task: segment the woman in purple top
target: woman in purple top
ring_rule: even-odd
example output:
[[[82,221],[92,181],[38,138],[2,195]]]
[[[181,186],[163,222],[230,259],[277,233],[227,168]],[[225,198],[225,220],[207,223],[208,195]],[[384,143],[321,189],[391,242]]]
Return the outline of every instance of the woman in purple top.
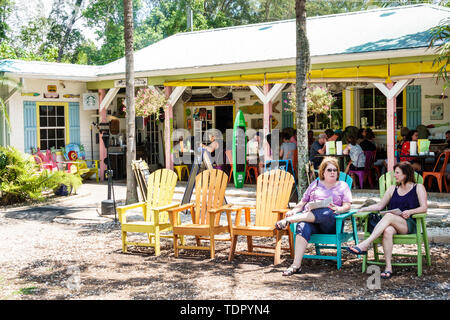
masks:
[[[319,179],[314,181],[308,188],[304,194],[302,200],[291,210],[286,213],[286,218],[277,222],[276,229],[285,229],[291,223],[299,222],[297,225],[295,241],[295,255],[293,264],[287,270],[283,272],[283,276],[289,276],[295,273],[300,273],[302,259],[311,236],[311,234],[324,233],[334,233],[336,226],[335,215],[349,211],[351,206],[352,198],[351,192],[347,183],[343,181],[339,181],[339,165],[336,158],[326,157],[323,160],[319,168]],[[311,202],[325,200],[331,197],[331,204],[327,207],[316,208],[311,210],[309,207]]]
[[[416,223],[412,216],[414,214],[426,212],[427,208],[427,194],[423,184],[416,184],[413,166],[408,163],[399,163],[394,166],[394,174],[397,185],[390,186],[379,203],[366,207],[360,209],[359,212],[368,212],[382,210],[387,206],[389,210],[396,209],[400,209],[401,215],[386,213],[383,217],[377,224],[369,237],[355,247],[348,247],[348,251],[355,254],[366,254],[369,247],[374,240],[383,234],[383,247],[386,265],[385,271],[380,276],[385,279],[392,277],[392,263],[393,235],[398,234],[410,234],[416,232]]]

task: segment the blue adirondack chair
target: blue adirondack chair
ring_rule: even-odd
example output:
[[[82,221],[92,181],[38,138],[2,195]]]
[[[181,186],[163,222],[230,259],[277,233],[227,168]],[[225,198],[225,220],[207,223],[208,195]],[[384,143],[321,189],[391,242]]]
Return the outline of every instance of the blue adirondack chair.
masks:
[[[335,260],[337,263],[337,269],[340,269],[342,265],[342,249],[346,249],[346,246],[342,246],[342,243],[347,242],[351,240],[355,241],[356,246],[358,243],[358,237],[357,233],[356,220],[352,215],[358,210],[351,210],[336,216],[336,234],[312,234],[309,243],[315,244],[316,255],[304,255],[304,258],[314,259]],[[344,181],[348,184],[350,189],[351,189],[353,181],[351,177],[341,171],[339,179],[340,181]],[[352,228],[352,232],[344,232],[344,226],[345,220],[350,217],[351,218]],[[322,255],[320,249],[331,249],[336,249],[336,255]],[[297,223],[292,223],[290,226],[292,232],[294,236],[294,247],[295,245],[295,238]]]

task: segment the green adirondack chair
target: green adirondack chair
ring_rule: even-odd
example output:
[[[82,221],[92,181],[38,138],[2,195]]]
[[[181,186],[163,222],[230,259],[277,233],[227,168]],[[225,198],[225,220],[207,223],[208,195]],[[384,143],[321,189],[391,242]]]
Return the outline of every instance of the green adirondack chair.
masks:
[[[312,234],[309,243],[313,243],[315,246],[316,255],[304,255],[303,258],[315,259],[334,260],[337,262],[337,269],[342,268],[342,249],[347,248],[341,244],[353,240],[357,246],[358,240],[356,221],[353,216],[356,212],[356,210],[351,210],[336,216],[336,233],[332,234]],[[339,180],[344,181],[348,184],[350,189],[351,189],[353,181],[351,177],[341,171]],[[351,218],[352,228],[352,232],[344,232],[344,224],[347,218]],[[336,249],[336,255],[322,255],[320,249]],[[297,223],[292,223],[290,226],[295,239],[295,238]],[[295,240],[294,241],[293,240],[295,247]]]
[[[393,257],[397,256],[414,257],[416,258],[416,262],[392,262],[392,266],[417,266],[417,272],[418,276],[422,276],[422,262],[423,258],[422,249],[422,244],[424,245],[427,265],[430,266],[431,264],[430,252],[426,226],[426,213],[422,213],[411,216],[416,219],[417,231],[415,234],[399,235],[393,235],[393,244],[413,244],[417,245],[417,254],[393,254]],[[367,254],[363,256],[362,272],[365,273],[367,269],[367,264],[385,265],[384,261],[380,260],[380,255],[384,255],[378,251],[378,244],[382,244],[382,235],[373,242],[374,254],[374,259],[370,261]],[[379,181],[380,189],[380,198],[382,198],[388,188],[396,183],[395,180],[394,173],[391,171],[381,176]],[[362,220],[362,222],[364,233],[364,239],[367,239],[371,235],[368,231],[368,218],[369,212],[354,213],[354,217]],[[424,184],[422,176],[415,172],[416,183]]]

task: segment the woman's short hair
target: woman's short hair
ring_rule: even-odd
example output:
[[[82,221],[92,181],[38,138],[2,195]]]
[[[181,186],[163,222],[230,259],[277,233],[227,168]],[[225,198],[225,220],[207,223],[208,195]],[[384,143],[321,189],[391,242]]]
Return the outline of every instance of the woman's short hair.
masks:
[[[329,165],[327,164],[331,164],[337,168],[337,179],[339,179],[340,172],[338,160],[336,158],[332,157],[325,157],[321,163],[319,167],[319,178],[320,180],[324,180],[324,175],[326,168]]]
[[[404,182],[405,184],[409,182],[416,183],[415,174],[415,172],[413,168],[410,164],[409,162],[401,162],[394,165],[393,169],[399,168],[405,176],[405,180]]]
[[[417,132],[419,131],[415,130],[410,130],[406,136],[405,141],[412,141],[412,136]]]

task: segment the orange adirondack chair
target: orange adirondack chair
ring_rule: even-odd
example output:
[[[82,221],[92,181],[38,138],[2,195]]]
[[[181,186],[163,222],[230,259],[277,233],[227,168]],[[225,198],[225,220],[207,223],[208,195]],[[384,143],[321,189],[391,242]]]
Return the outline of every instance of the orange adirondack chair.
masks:
[[[450,187],[447,183],[447,180],[445,176],[446,169],[447,165],[449,162],[450,155],[450,151],[445,151],[440,154],[438,159],[437,160],[434,168],[432,172],[423,172],[423,178],[424,184],[427,177],[431,177],[428,180],[428,189],[431,189],[432,179],[432,177],[436,178],[440,192],[442,192],[442,181],[444,181],[446,192],[450,192]],[[441,158],[441,157],[445,157],[441,166],[440,170],[438,170]]]
[[[202,172],[196,176],[195,185],[195,202],[187,204],[168,210],[173,228],[174,245],[175,257],[178,257],[179,249],[210,250],[211,260],[215,255],[215,235],[232,232],[231,227],[231,213],[224,210],[232,205],[224,205],[225,189],[226,189],[228,176],[223,171],[216,169],[211,169]],[[197,244],[197,246],[178,245],[178,237],[186,235],[195,236]],[[192,223],[185,223],[181,224],[177,219],[177,212],[190,210],[192,219]],[[219,225],[221,211],[227,214],[228,225]],[[210,240],[210,246],[201,246],[201,240]],[[232,237],[224,240],[230,241]]]
[[[230,212],[236,211],[235,224],[232,229],[232,240],[231,249],[229,255],[229,262],[234,258],[238,235],[247,236],[248,251],[240,252],[236,253],[269,256],[274,256],[274,265],[280,264],[281,248],[281,241],[282,235],[289,235],[289,240],[291,256],[293,257],[293,240],[289,230],[276,230],[275,225],[276,221],[281,220],[288,206],[291,191],[294,184],[294,178],[291,173],[279,169],[267,171],[263,174],[258,176],[257,182],[256,201],[256,207],[248,207],[230,208],[226,210]],[[252,240],[253,236],[264,237],[276,237],[276,247],[254,246]],[[253,247],[269,248],[274,249],[274,253],[258,252],[253,251]],[[250,209],[256,209],[255,223],[251,224]],[[245,211],[245,226],[240,223],[242,211]]]

